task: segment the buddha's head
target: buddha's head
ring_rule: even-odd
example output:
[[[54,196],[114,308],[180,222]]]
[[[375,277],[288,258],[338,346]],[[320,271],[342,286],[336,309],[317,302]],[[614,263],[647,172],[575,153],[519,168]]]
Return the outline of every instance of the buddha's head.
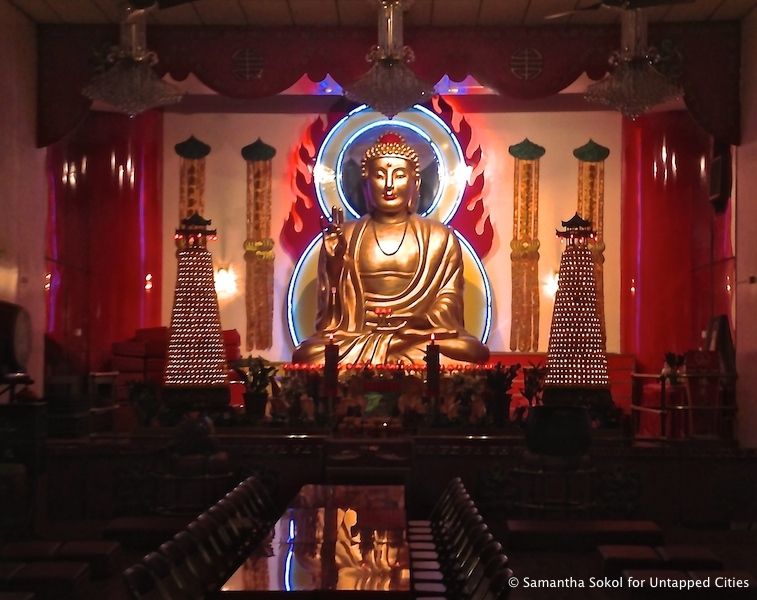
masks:
[[[366,152],[362,161],[362,174],[365,184],[367,206],[370,213],[377,212],[390,215],[415,212],[418,201],[420,186],[420,166],[417,152],[397,133],[384,133]]]

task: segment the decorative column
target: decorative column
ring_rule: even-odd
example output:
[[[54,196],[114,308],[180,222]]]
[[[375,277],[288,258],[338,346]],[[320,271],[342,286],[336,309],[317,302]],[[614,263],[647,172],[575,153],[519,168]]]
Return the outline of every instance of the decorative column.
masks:
[[[212,257],[207,248],[207,239],[216,239],[216,231],[208,228],[211,222],[194,213],[191,217],[183,220],[181,227],[176,230],[178,266],[177,280],[172,311],[164,394],[167,403],[187,407],[222,407],[228,404],[227,366],[221,328],[218,302],[214,284]]]
[[[60,352],[53,352],[45,361],[48,373],[86,374],[108,369],[113,343],[133,336],[136,329],[160,326],[161,322],[162,249],[163,244],[161,193],[163,117],[160,111],[150,111],[132,118],[115,113],[91,112],[77,130],[59,142],[47,148],[46,170],[47,192],[46,262],[45,301],[47,305],[46,336]],[[30,232],[17,227],[25,241],[21,247],[32,247],[32,240],[26,240]],[[31,311],[34,325],[46,315]],[[38,286],[30,284],[28,294],[38,294]],[[8,225],[15,220],[5,214]],[[37,305],[21,302],[28,308]]]
[[[609,155],[609,149],[600,145],[590,139],[586,144],[574,150],[573,154],[578,160],[578,195],[577,214],[592,223],[594,230],[594,237],[588,239],[587,246],[591,253],[594,266],[597,301],[597,311],[600,322],[602,341],[602,346],[606,351],[606,330],[603,275],[604,255],[605,245],[603,239],[604,205],[604,161]]]
[[[181,157],[180,166],[179,199],[179,221],[189,218],[194,214],[205,214],[204,198],[205,178],[205,157],[211,152],[211,147],[193,136],[191,136],[186,140],[175,145],[175,152]]]
[[[258,138],[255,142],[243,148],[241,153],[247,164],[247,197],[246,230],[247,238],[244,244],[246,267],[246,313],[247,317],[246,344],[248,348],[265,349],[272,347],[273,299],[274,256],[273,248],[274,242],[270,236],[271,220],[271,186],[272,160],[276,153],[275,149]]]
[[[588,242],[594,235],[590,222],[576,214],[568,221],[562,221],[565,231],[557,231],[557,236],[566,240],[566,247],[561,258],[558,284],[548,346],[544,395],[544,403],[565,403],[591,405],[610,402],[607,361],[602,339],[597,307],[592,254],[588,247]]]
[[[511,241],[512,285],[512,297],[510,350],[524,352],[537,351],[539,340],[539,300],[538,267],[539,254],[538,221],[539,159],[545,154],[545,149],[535,144],[526,138],[521,143],[509,147],[509,152],[515,159],[514,176],[513,223],[513,237]]]
[[[720,312],[730,313],[729,286],[733,286],[734,276],[732,251],[718,250],[725,246],[729,248],[730,222],[719,225],[720,216],[713,211],[708,192],[708,160],[712,141],[686,111],[667,111],[645,115],[634,121],[623,119],[623,173],[621,207],[621,245],[620,341],[622,352],[636,354],[638,372],[659,372],[666,352],[684,353],[702,344],[701,333],[711,317]]]

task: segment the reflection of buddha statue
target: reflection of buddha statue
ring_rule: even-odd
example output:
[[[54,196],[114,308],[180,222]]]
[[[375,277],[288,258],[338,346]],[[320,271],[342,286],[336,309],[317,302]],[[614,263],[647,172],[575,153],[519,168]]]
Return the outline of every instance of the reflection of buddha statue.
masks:
[[[297,362],[324,362],[324,346],[331,339],[339,348],[340,361],[344,363],[366,362],[381,363],[400,360],[423,362],[425,348],[433,334],[442,354],[456,361],[485,362],[490,352],[481,342],[466,331],[463,325],[463,268],[461,247],[453,232],[440,222],[421,217],[415,213],[419,187],[419,161],[416,152],[396,133],[386,133],[366,151],[362,165],[368,209],[368,214],[355,221],[343,222],[342,212],[333,209],[332,221],[324,222],[323,239],[318,268],[318,302],[315,334],[301,343],[294,351],[293,360]]]

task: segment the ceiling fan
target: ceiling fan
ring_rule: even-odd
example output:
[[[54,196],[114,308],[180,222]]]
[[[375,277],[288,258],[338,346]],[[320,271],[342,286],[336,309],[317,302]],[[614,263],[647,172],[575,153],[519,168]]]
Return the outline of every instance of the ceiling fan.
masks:
[[[632,10],[672,5],[693,3],[696,0],[602,0],[586,6],[567,11],[551,14],[544,17],[547,20],[551,20],[558,19],[576,14],[603,9],[609,9]],[[168,0],[176,2],[177,0]]]
[[[82,90],[83,94],[94,101],[98,101],[115,110],[133,116],[149,109],[178,102],[183,96],[178,89],[160,79],[152,68],[158,61],[157,54],[146,47],[146,16],[151,7],[137,8],[134,1],[125,7],[120,24],[119,44],[110,48],[100,62],[99,71]]]

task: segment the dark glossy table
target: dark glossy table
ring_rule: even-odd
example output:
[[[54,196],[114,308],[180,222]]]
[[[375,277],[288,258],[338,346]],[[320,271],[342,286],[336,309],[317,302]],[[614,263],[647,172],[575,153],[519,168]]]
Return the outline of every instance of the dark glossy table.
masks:
[[[252,597],[276,596],[281,592],[298,592],[297,596],[310,598],[353,597],[410,598],[410,580],[409,552],[405,534],[406,518],[403,486],[305,485],[276,523],[271,533],[228,580],[221,589],[222,597],[238,595]]]

